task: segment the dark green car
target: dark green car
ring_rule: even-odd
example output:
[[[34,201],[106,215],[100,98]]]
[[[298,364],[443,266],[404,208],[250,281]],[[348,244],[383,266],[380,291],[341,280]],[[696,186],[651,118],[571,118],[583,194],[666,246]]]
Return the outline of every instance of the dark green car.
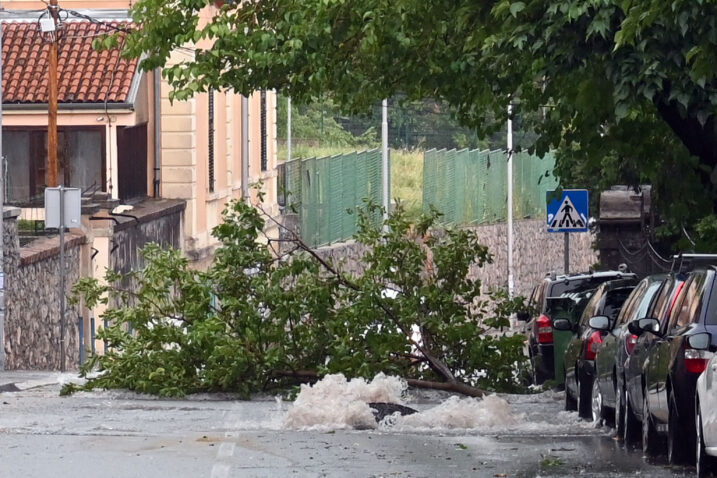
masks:
[[[592,418],[591,396],[595,373],[594,362],[598,348],[606,332],[593,330],[588,322],[594,317],[603,317],[608,322],[614,324],[623,304],[637,284],[637,280],[634,278],[607,281],[597,288],[582,312],[579,320],[576,324],[563,320],[556,320],[553,325],[554,329],[570,332],[571,336],[564,353],[565,401],[566,409],[571,410],[577,409],[581,417]]]

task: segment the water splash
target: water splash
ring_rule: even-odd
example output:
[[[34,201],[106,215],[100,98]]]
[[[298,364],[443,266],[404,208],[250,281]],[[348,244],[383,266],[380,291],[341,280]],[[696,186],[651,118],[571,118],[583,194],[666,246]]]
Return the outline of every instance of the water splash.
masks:
[[[370,382],[360,378],[348,380],[342,374],[328,375],[314,385],[302,385],[300,393],[286,415],[284,423],[287,428],[316,429],[376,428],[376,423],[368,402],[386,402],[403,404],[407,388],[405,381],[399,378],[379,374]]]
[[[384,402],[405,405],[409,398],[407,383],[400,378],[379,374],[370,382],[360,379],[347,380],[342,374],[328,376],[313,385],[303,385],[296,400],[287,413],[283,423],[286,428],[312,430],[351,429],[377,428],[387,431],[415,431],[441,429],[472,429],[516,424],[520,418],[514,415],[508,402],[497,396],[492,395],[483,399],[451,397],[435,407],[420,411],[412,415],[394,414],[386,417],[378,425],[368,402]]]

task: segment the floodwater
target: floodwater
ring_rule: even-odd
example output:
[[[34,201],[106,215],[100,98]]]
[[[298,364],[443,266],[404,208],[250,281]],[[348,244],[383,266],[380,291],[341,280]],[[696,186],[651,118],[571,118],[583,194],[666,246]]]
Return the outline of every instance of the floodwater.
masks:
[[[548,392],[530,395],[492,395],[482,399],[455,397],[442,392],[408,389],[400,379],[379,375],[373,381],[350,380],[338,375],[328,377],[312,387],[303,386],[294,403],[266,395],[250,401],[231,400],[229,396],[199,395],[183,400],[164,400],[124,391],[81,392],[71,397],[59,397],[59,383],[0,394],[0,477],[83,476],[90,470],[100,471],[103,478],[156,476],[221,478],[294,476],[303,477],[546,477],[569,476],[592,477],[655,477],[694,476],[693,468],[669,468],[662,459],[654,462],[644,459],[640,451],[627,449],[612,437],[610,430],[579,419],[575,413],[562,411],[562,393]],[[418,413],[405,416],[391,415],[377,425],[367,402],[394,402],[417,409]]]

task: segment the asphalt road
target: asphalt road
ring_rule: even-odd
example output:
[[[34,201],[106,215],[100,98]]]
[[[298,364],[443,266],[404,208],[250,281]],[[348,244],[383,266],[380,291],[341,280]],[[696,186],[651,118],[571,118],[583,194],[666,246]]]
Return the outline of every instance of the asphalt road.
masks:
[[[0,477],[69,477],[93,475],[101,478],[158,476],[223,478],[232,477],[465,477],[537,477],[570,476],[593,477],[667,477],[695,475],[691,468],[670,468],[663,462],[647,462],[639,451],[626,449],[610,436],[610,431],[579,420],[575,414],[562,411],[562,395],[551,392],[529,396],[505,396],[516,424],[452,429],[444,427],[385,427],[373,430],[331,429],[296,430],[284,428],[284,418],[291,404],[268,398],[245,402],[214,396],[193,397],[187,400],[158,400],[121,392],[82,393],[72,397],[58,397],[59,385],[46,385],[13,392],[0,392]],[[425,411],[445,397],[420,394],[411,405]]]

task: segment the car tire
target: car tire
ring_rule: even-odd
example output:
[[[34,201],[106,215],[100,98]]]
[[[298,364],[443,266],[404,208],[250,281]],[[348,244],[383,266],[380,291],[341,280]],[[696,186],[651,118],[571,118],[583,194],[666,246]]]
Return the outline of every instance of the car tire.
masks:
[[[564,407],[566,411],[574,411],[578,409],[577,402],[570,394],[570,389],[567,385],[564,375],[565,389],[565,403]]]
[[[698,401],[696,401],[695,419],[696,431],[696,474],[698,478],[705,478],[711,476],[713,471],[715,468],[715,461],[714,457],[707,455],[705,451],[705,447],[703,435],[702,420],[700,407]]]
[[[619,440],[622,440],[624,436],[624,427],[625,405],[625,390],[623,385],[618,380],[618,382],[615,394],[615,421],[616,435]]]
[[[593,381],[591,396],[591,416],[592,420],[602,426],[605,418],[605,411],[603,403],[603,399],[602,395],[597,378],[596,377]]]
[[[655,428],[649,408],[649,403],[646,389],[643,393],[643,406],[642,410],[643,414],[642,423],[642,447],[644,455],[654,456],[660,453],[660,438]]]
[[[578,397],[578,402],[577,406],[579,415],[581,418],[590,419],[592,415],[591,409],[592,387],[592,381],[588,378],[584,376],[581,376],[577,383]]]
[[[687,451],[686,451],[684,435],[679,422],[679,418],[677,414],[675,398],[673,393],[670,393],[668,400],[668,426],[667,455],[668,463],[672,465],[683,464],[686,460]]]
[[[541,385],[547,380],[547,376],[541,371],[536,368],[534,364],[533,367],[533,384],[536,385]]]
[[[641,439],[641,429],[639,421],[636,417],[629,399],[626,393],[624,397],[625,399],[624,427],[623,439],[626,444],[631,444],[636,442]]]

